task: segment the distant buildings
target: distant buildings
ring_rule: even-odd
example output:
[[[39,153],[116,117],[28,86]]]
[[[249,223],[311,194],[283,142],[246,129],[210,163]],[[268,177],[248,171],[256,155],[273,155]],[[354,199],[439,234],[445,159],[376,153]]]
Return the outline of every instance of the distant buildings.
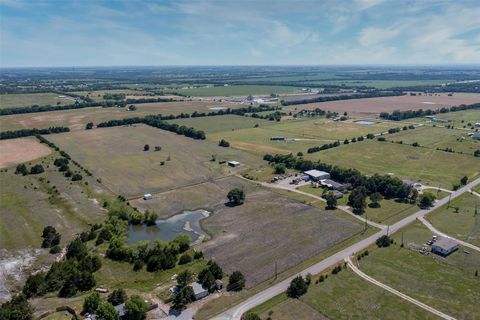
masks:
[[[458,249],[460,245],[459,244],[459,243],[449,238],[444,237],[432,244],[432,252],[433,252],[442,256],[447,256]]]
[[[330,174],[328,172],[317,170],[313,169],[315,170],[310,170],[303,172],[308,176],[309,176],[311,180],[316,181],[317,181],[330,178]]]

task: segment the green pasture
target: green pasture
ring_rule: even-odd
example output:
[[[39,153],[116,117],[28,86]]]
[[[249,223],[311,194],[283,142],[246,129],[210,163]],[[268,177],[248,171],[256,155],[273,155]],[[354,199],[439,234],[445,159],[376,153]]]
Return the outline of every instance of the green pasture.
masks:
[[[267,86],[251,85],[232,85],[230,86],[207,86],[192,88],[182,88],[175,90],[176,92],[190,96],[202,97],[217,96],[231,96],[262,95],[291,93],[300,92],[299,88],[288,86],[273,86],[265,85]]]
[[[75,103],[75,99],[67,96],[56,93],[26,93],[22,94],[4,94],[0,95],[0,109],[8,108],[21,107],[28,107],[34,105],[44,106],[49,105],[64,105],[71,104]]]

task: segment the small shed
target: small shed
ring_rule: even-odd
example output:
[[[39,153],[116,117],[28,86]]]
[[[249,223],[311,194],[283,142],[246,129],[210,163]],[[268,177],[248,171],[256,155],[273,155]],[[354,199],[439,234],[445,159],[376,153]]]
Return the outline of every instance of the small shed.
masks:
[[[195,300],[198,300],[203,298],[207,296],[209,293],[207,289],[203,288],[202,284],[198,283],[199,282],[195,282],[191,284],[191,288],[192,287],[194,292]]]
[[[330,178],[330,174],[328,172],[317,170],[313,169],[315,170],[309,170],[304,172],[305,174],[309,176],[311,180],[316,181],[317,181]]]
[[[339,183],[335,181],[329,179],[325,179],[320,181],[320,184],[323,186],[333,190],[343,191],[347,189],[348,187],[348,185]]]
[[[143,197],[144,200],[152,200],[152,198],[153,198],[151,194],[145,194]]]
[[[228,165],[231,167],[236,167],[240,166],[240,162],[236,161],[228,161]]]
[[[218,290],[222,290],[224,285],[222,280],[218,279],[215,281],[216,285],[216,289]]]
[[[457,250],[459,249],[460,245],[457,241],[454,240],[449,238],[444,237],[432,244],[432,252],[433,252],[440,255],[445,257]]]

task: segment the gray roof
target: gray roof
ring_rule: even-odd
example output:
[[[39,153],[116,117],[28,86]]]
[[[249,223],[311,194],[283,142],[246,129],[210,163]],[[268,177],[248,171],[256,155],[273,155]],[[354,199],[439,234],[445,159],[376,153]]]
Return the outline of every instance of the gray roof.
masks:
[[[199,282],[195,282],[191,284],[191,286],[193,289],[195,295],[208,291],[207,289],[203,288],[202,284],[198,283]]]
[[[435,246],[447,251],[450,250],[454,249],[455,247],[459,245],[460,244],[456,241],[452,239],[444,237],[442,237],[442,238],[436,241],[432,246]]]
[[[330,185],[334,188],[340,188],[344,186],[344,185],[335,181],[328,179],[326,179],[322,181],[322,184],[326,184]]]
[[[324,171],[317,170],[313,169],[315,170],[310,170],[303,172],[306,174],[313,177],[321,177],[327,175],[329,175],[329,173]]]

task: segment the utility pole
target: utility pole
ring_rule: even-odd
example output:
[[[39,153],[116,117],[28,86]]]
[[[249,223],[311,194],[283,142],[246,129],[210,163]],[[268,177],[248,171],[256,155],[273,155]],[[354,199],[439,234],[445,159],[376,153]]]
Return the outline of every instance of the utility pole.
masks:
[[[365,227],[364,228],[366,232],[368,226],[367,221],[367,214],[365,211]]]
[[[449,196],[448,205],[447,206],[447,210],[450,206],[451,194],[450,192]]]
[[[275,261],[275,278],[274,278],[276,281],[278,273],[277,272],[277,261]]]
[[[404,236],[403,238],[404,235],[402,230],[401,237],[401,245],[403,248],[404,244]]]
[[[389,234],[389,225],[387,225],[387,234],[386,234],[388,238]]]

